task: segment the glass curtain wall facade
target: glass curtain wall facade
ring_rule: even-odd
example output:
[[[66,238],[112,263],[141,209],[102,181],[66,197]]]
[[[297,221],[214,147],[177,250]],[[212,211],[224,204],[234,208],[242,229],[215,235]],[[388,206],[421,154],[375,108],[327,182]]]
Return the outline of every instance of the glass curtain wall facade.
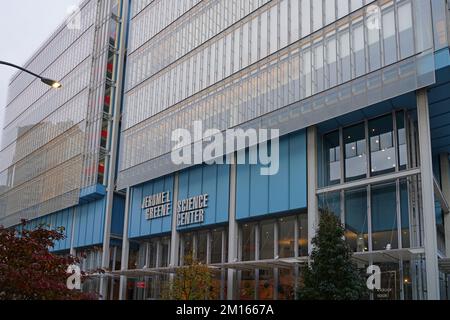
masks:
[[[0,201],[6,209],[1,212],[1,222],[5,225],[12,225],[19,222],[21,218],[33,218],[77,204],[81,179],[82,158],[85,130],[85,120],[88,107],[90,72],[92,65],[91,59],[94,43],[96,13],[97,9],[95,1],[85,3],[81,10],[81,28],[77,30],[70,30],[63,25],[28,62],[26,67],[49,78],[56,79],[66,84],[59,90],[54,90],[43,84],[37,79],[23,72],[17,73],[11,80],[4,122],[0,172],[2,189]]]
[[[318,200],[320,210],[331,212],[338,216],[345,227],[345,237],[355,255],[368,254],[369,260],[359,264],[361,268],[373,263],[382,265],[382,281],[390,293],[376,292],[372,295],[374,299],[406,299],[420,296],[422,289],[417,278],[423,276],[423,269],[416,274],[423,262],[421,258],[400,257],[397,262],[381,263],[371,260],[377,257],[371,253],[423,248],[423,213],[421,205],[420,176],[414,169],[419,168],[417,125],[414,119],[414,113],[403,110],[397,110],[389,113],[320,135],[319,150],[320,159]],[[416,278],[412,280],[410,274],[415,274]]]
[[[274,0],[156,1],[131,1],[127,60],[119,164],[118,189],[130,188],[143,196],[155,189],[167,188],[168,177],[174,177],[179,190],[202,189],[202,184],[177,180],[189,166],[176,166],[170,160],[172,131],[180,128],[192,130],[194,121],[201,121],[203,129],[256,128],[278,128],[283,137],[338,117],[388,100],[434,83],[434,50],[448,46],[448,42],[433,36],[435,16],[431,9],[438,1],[384,0],[373,1],[333,0]],[[333,211],[345,225],[345,235],[362,268],[372,262],[367,254],[423,248],[423,219],[421,211],[420,168],[418,157],[417,116],[412,110],[415,106],[400,107],[318,134],[318,187],[307,185],[308,192],[316,192],[320,209]],[[266,180],[253,178],[253,169],[238,169],[235,182],[230,178],[229,193],[236,192],[236,212],[229,211],[227,229],[223,221],[181,229],[171,230],[169,219],[130,223],[133,247],[130,257],[135,272],[168,268],[159,262],[161,236],[168,240],[171,232],[169,266],[183,266],[188,255],[221,271],[217,273],[219,297],[246,299],[294,299],[301,276],[299,265],[307,259],[309,246],[308,204],[280,209],[270,201],[272,193],[282,198],[297,187],[291,184],[283,194],[277,194],[278,180],[299,178],[294,174]],[[423,297],[423,288],[417,279],[424,277],[422,257],[383,264],[383,281],[396,287],[388,292],[389,299],[418,298]],[[135,280],[132,294],[154,298],[156,290],[150,294],[142,281],[153,281],[154,276]],[[133,219],[142,212],[134,198],[131,207]],[[246,192],[248,175],[248,204],[239,199],[238,192]],[[291,165],[290,151],[281,157],[292,169],[300,164]],[[229,239],[234,222],[238,235]],[[376,292],[370,298],[383,299],[383,293]],[[293,144],[292,150],[301,150],[302,143]],[[259,199],[256,204],[249,200],[252,196]],[[205,175],[197,175],[200,182]],[[232,206],[232,197],[226,201]]]
[[[205,129],[214,128],[221,130],[235,127],[338,86],[432,48],[432,42],[427,36],[430,29],[414,22],[422,14],[425,19],[430,12],[429,4],[420,5],[413,1],[328,1],[292,0],[270,1],[225,1],[201,2],[153,37],[140,29],[139,20],[150,14],[154,2],[135,16],[130,23],[130,46],[125,94],[124,123],[122,130],[122,145],[120,165],[119,188],[142,181],[153,170],[152,162],[161,161],[171,150],[170,133],[177,128],[191,128],[193,121],[201,120]],[[370,4],[379,6],[381,18],[379,28],[371,29],[371,16],[366,13]],[[150,136],[159,138],[150,144],[145,140]],[[164,166],[153,163],[160,172]],[[168,10],[182,10],[187,9],[174,7]],[[168,173],[175,168],[166,168]]]
[[[22,219],[29,220],[28,229],[43,225],[50,228],[64,227],[65,240],[57,241],[52,251],[65,254],[69,252],[79,257],[81,270],[93,275],[102,267],[103,237],[107,212],[105,194],[108,178],[108,170],[111,160],[108,156],[114,143],[112,137],[113,119],[116,112],[120,112],[115,100],[121,73],[118,67],[123,7],[122,0],[86,0],[81,3],[77,12],[61,25],[29,60],[24,67],[38,74],[62,82],[62,88],[55,90],[43,84],[37,79],[23,72],[16,73],[11,80],[6,108],[0,157],[0,224],[9,227],[19,224]],[[113,234],[120,235],[122,228],[120,220],[122,200],[114,196],[114,205],[109,214],[114,215],[111,228]],[[112,270],[120,268],[121,246],[115,241],[110,248],[110,265]],[[113,277],[109,282],[109,292],[101,293],[110,298],[118,298],[119,283]],[[88,279],[82,290],[99,292],[100,280],[94,277]]]
[[[64,83],[62,89],[53,91],[23,72],[11,78],[0,155],[0,224],[14,226],[23,218],[49,221],[52,226],[62,221],[71,233],[69,243],[61,251],[77,253],[83,270],[94,274],[105,261],[102,242],[110,236],[110,262],[107,277],[90,277],[83,290],[107,289],[101,293],[109,299],[160,299],[164,294],[176,268],[185,266],[188,255],[206,265],[213,271],[213,299],[295,299],[301,280],[301,266],[308,262],[316,207],[334,213],[341,221],[355,261],[361,269],[376,263],[382,270],[382,290],[372,292],[370,299],[421,299],[426,297],[428,258],[425,259],[427,198],[422,183],[427,177],[422,174],[420,123],[416,91],[427,87],[433,109],[430,118],[436,132],[445,127],[447,96],[436,83],[450,81],[437,68],[450,65],[447,19],[444,0],[126,0],[86,0],[80,5],[81,28],[60,27],[24,67]],[[267,177],[260,175],[261,164],[241,165],[175,165],[171,160],[173,131],[180,128],[192,130],[195,121],[200,121],[204,129],[259,128],[280,130],[280,173]],[[439,251],[445,250],[446,202],[438,198]],[[107,188],[111,162],[117,164],[117,179]],[[107,192],[114,192],[112,208],[107,209]],[[440,177],[435,193],[445,188],[445,178]],[[116,203],[117,195],[127,189],[126,199]],[[115,146],[119,149],[118,159],[112,159]],[[114,218],[108,210],[120,212]],[[227,151],[236,156],[235,148]],[[434,168],[437,156],[432,154]]]

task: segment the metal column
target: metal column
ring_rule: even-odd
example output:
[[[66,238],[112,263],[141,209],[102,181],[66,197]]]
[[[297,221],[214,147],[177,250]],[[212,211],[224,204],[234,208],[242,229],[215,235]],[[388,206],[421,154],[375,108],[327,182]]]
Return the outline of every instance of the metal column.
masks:
[[[441,185],[444,196],[447,203],[450,203],[450,171],[449,154],[445,153],[440,155],[441,180]],[[450,256],[450,213],[445,213],[444,217],[445,239],[446,250],[445,254],[448,259]]]
[[[118,72],[120,73],[116,84],[115,97],[114,113],[111,137],[111,148],[109,156],[108,177],[106,200],[106,207],[104,228],[103,243],[102,266],[103,269],[109,269],[110,251],[110,235],[114,194],[115,188],[117,159],[119,135],[119,127],[121,116],[122,92],[122,88],[124,81],[123,72]],[[128,25],[127,21],[128,15],[128,1],[123,1],[123,4],[121,18],[120,47],[118,63],[117,67],[119,71],[122,71],[124,68],[126,53],[126,37]]]
[[[177,204],[178,200],[179,178],[179,174],[175,172],[174,179],[174,187],[172,203],[172,224],[170,252],[170,265],[175,268],[179,262],[179,242],[180,238],[179,234],[177,230]]]
[[[229,220],[228,243],[228,262],[232,263],[238,260],[238,225],[236,219],[236,182],[237,172],[236,157],[236,153],[233,154],[234,160],[230,166],[230,184],[229,191],[230,189],[229,198]],[[227,286],[227,300],[233,300],[235,296],[236,276],[236,270],[232,269],[228,269]]]
[[[314,127],[309,127],[307,130],[307,155],[308,179],[307,183],[308,193],[308,253],[311,254],[312,250],[312,240],[316,233],[316,229],[318,226],[319,219],[318,214],[318,203],[316,194],[317,186],[317,129]]]
[[[123,235],[122,244],[121,267],[121,271],[124,271],[128,269],[129,249],[128,227],[129,223],[129,218],[130,204],[132,196],[129,186],[126,191],[125,209],[124,218]],[[121,274],[120,279],[119,300],[123,300],[126,299],[127,277],[122,275]]]
[[[421,185],[423,204],[424,238],[427,291],[427,296],[428,300],[440,300],[439,276],[437,250],[437,241],[434,192],[434,183],[432,161],[431,140],[429,111],[428,98],[426,89],[418,90],[417,92],[418,129],[419,133],[419,145],[421,172]]]

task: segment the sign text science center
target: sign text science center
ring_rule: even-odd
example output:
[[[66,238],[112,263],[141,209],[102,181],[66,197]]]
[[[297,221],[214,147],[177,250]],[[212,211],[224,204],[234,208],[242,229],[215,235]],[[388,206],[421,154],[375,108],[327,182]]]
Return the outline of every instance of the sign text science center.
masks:
[[[176,211],[177,215],[177,226],[187,226],[187,225],[203,223],[204,221],[205,210],[208,206],[208,194],[204,194],[177,201]],[[142,209],[143,209],[147,220],[150,220],[164,217],[171,214],[172,201],[170,191],[167,191],[155,194],[144,197],[142,203]]]

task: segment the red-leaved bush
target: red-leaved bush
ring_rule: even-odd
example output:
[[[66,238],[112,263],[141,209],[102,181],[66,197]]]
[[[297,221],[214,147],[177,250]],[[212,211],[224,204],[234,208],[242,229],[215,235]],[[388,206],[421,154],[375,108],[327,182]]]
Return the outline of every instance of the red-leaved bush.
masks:
[[[28,230],[26,221],[22,221],[22,227],[20,232],[13,228],[5,228],[0,225],[0,300],[88,300],[97,299],[97,295],[84,293],[79,290],[69,290],[66,283],[69,275],[66,271],[69,265],[78,264],[77,258],[69,255],[64,256],[51,253],[48,249],[53,247],[55,242],[59,240],[64,239],[63,228],[59,228],[55,230],[49,230],[42,225],[32,230]]]

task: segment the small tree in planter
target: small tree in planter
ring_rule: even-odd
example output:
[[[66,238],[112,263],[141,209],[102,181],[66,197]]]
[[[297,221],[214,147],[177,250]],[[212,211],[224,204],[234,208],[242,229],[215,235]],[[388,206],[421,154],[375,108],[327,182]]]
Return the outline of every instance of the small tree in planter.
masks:
[[[319,228],[316,235],[312,241],[313,248],[310,265],[303,269],[303,285],[298,293],[300,300],[353,300],[366,299],[368,291],[365,280],[355,264],[351,259],[353,252],[344,238],[344,228],[337,217],[328,210],[322,210],[320,216]]]
[[[185,260],[185,265],[177,269],[172,283],[168,284],[163,292],[162,297],[163,299],[182,300],[211,300],[214,296],[214,291],[211,272],[207,266],[195,260],[191,256],[187,256],[183,259]]]
[[[70,275],[66,272],[69,266],[78,263],[77,258],[70,256],[61,256],[49,252],[49,248],[54,246],[54,243],[59,240],[64,239],[63,228],[59,228],[55,230],[49,230],[41,226],[33,230],[26,230],[26,221],[22,221],[22,230],[18,231],[13,228],[7,229],[0,225],[0,300],[69,300],[96,299],[97,295],[83,293],[78,290],[69,290],[67,287],[67,280]]]

